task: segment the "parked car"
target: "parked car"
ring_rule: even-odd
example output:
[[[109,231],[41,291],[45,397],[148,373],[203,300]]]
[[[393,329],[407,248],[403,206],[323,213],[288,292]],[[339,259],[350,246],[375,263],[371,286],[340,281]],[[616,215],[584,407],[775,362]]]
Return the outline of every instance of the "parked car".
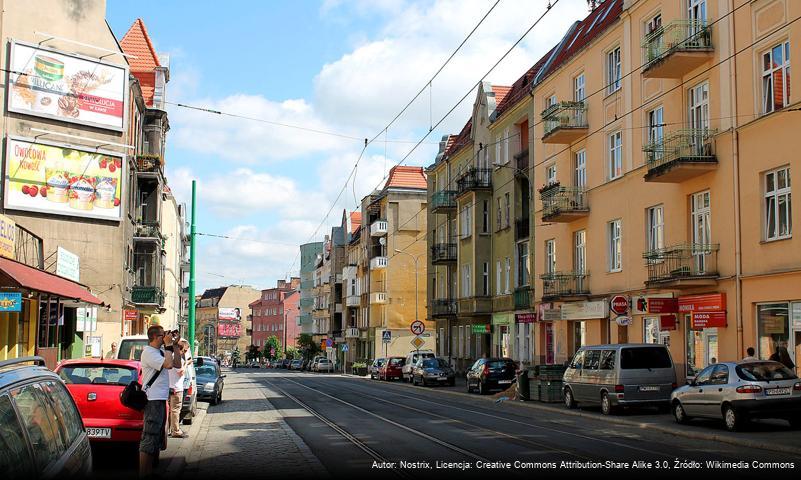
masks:
[[[317,363],[322,359],[327,358],[324,356],[315,356],[311,361],[309,365],[309,371],[316,371]]]
[[[196,373],[193,360],[184,363],[185,372],[184,375],[184,385],[182,406],[180,414],[180,418],[184,424],[191,425],[196,414],[197,408],[197,382]]]
[[[125,406],[118,400],[125,387],[133,381],[141,381],[141,362],[130,360],[108,360],[87,358],[62,361],[56,367],[54,371],[61,378],[79,409],[89,440],[93,443],[115,442],[136,443],[140,442],[143,426],[143,413]]]
[[[656,406],[667,411],[670,405],[671,393],[676,387],[675,370],[669,350],[664,344],[614,344],[582,347],[574,356],[564,374],[564,403],[570,409],[579,404],[592,405],[600,405],[602,413],[606,415],[614,413],[617,408],[629,406]]]
[[[221,373],[221,367],[215,362],[210,362],[200,358],[195,360],[195,369],[198,388],[197,393],[197,400],[202,401],[209,401],[212,405],[216,405],[222,402],[222,397],[225,375]]]
[[[396,379],[400,380],[403,378],[402,369],[405,362],[405,357],[388,357],[379,369],[378,374],[378,380],[387,380]]]
[[[298,359],[292,361],[289,367],[289,370],[301,370],[303,364],[303,360]]]
[[[422,358],[437,358],[434,352],[430,350],[414,350],[408,354],[402,367],[402,371],[403,379],[411,384],[412,378],[411,371],[414,365]]]
[[[204,363],[214,363],[218,365],[219,367],[220,363],[220,362],[214,358],[209,356],[197,356],[196,355],[195,360],[196,365],[198,359],[202,359]]]
[[[148,339],[147,335],[134,335],[130,336],[126,336],[122,337],[119,343],[116,358],[122,360],[134,360],[139,361],[143,350],[148,344]]]
[[[314,371],[321,372],[325,372],[330,373],[334,371],[334,364],[328,358],[323,358],[318,361],[316,365],[316,370]]]
[[[684,424],[694,417],[722,419],[730,432],[740,430],[751,418],[774,418],[787,420],[793,428],[801,428],[801,380],[781,363],[772,361],[736,362],[719,363],[705,368],[688,384],[677,389],[671,394],[671,407],[676,422]]]
[[[512,359],[506,358],[484,358],[476,361],[467,372],[467,392],[471,393],[475,387],[481,395],[487,394],[492,390],[505,390],[516,381],[515,373],[518,365]]]
[[[287,359],[283,359],[281,363],[281,368],[284,369],[289,369],[290,363],[291,365],[291,360]]]
[[[88,477],[92,469],[92,454],[88,437],[84,429],[79,410],[64,384],[57,374],[47,369],[41,356],[0,361],[0,470],[5,478],[37,478]]]
[[[368,370],[371,379],[377,379],[379,370],[383,366],[387,359],[385,358],[376,358],[368,368]]]
[[[441,385],[446,383],[451,386],[455,386],[455,372],[451,367],[448,361],[442,358],[421,358],[412,369],[412,382],[414,385],[421,384],[424,386],[431,384],[436,385]]]

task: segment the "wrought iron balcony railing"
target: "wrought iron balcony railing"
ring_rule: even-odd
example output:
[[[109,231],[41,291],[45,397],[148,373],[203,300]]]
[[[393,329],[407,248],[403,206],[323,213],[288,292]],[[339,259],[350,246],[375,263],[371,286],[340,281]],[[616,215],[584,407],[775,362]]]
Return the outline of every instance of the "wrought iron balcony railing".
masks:
[[[161,288],[149,286],[133,286],[131,298],[132,302],[136,304],[151,305],[164,305],[165,293]]]
[[[431,314],[435,317],[456,315],[458,311],[457,306],[457,302],[452,299],[433,299],[431,306]]]
[[[708,129],[682,129],[666,135],[660,140],[646,144],[643,149],[646,155],[648,170],[646,179],[657,177],[682,164],[713,164],[717,163],[712,141],[715,131]]]
[[[542,295],[543,299],[554,299],[562,297],[579,296],[585,296],[590,294],[588,278],[589,275],[585,272],[554,272],[541,275],[543,283],[543,291]]]
[[[488,168],[480,168],[472,167],[457,179],[457,196],[469,191],[481,189],[487,189],[491,187],[492,170]]]
[[[523,286],[515,289],[514,296],[514,301],[515,309],[526,309],[531,307],[531,301],[530,294],[531,290],[530,286]]]
[[[675,20],[662,26],[645,36],[642,45],[645,52],[646,62],[644,70],[648,70],[656,63],[677,52],[704,52],[713,50],[712,42],[711,27],[707,25],[706,21],[692,20]]]
[[[647,283],[658,283],[671,282],[680,280],[717,278],[718,274],[717,267],[717,253],[719,249],[719,244],[703,244],[692,243],[683,244],[647,251],[642,255],[646,262],[648,273]]]
[[[580,130],[588,128],[587,109],[585,102],[581,101],[564,101],[555,104],[543,111],[541,114],[544,126],[543,139],[556,133],[560,130]]]
[[[431,206],[431,210],[435,213],[440,210],[447,210],[456,208],[456,202],[455,200],[456,192],[452,190],[445,190],[436,192],[432,195]]]
[[[515,164],[515,175],[520,175],[523,173],[527,172],[529,165],[529,151],[527,147],[514,156]]]
[[[432,263],[437,264],[435,263],[456,261],[457,257],[457,247],[455,243],[439,243],[433,245],[431,248]]]
[[[586,189],[583,187],[568,187],[559,186],[542,191],[541,198],[543,204],[542,217],[544,221],[557,221],[564,216],[582,216],[589,212]]]

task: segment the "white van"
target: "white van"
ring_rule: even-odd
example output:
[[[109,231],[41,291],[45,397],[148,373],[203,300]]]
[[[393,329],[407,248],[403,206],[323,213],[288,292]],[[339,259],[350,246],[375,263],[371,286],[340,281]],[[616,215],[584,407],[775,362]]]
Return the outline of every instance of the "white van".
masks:
[[[147,335],[134,335],[122,337],[119,343],[117,351],[117,359],[128,360],[133,360],[140,361],[142,352],[148,344],[148,339]]]

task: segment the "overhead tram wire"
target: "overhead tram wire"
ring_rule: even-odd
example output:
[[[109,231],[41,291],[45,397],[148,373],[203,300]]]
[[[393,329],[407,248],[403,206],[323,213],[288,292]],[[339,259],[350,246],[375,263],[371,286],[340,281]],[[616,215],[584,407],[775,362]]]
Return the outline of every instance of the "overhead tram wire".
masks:
[[[649,100],[650,105],[653,101],[663,97],[681,87],[696,80],[701,76],[729,61],[738,55],[749,50],[755,46],[760,41],[755,41],[748,45],[708,67],[687,80],[684,80],[675,86]],[[609,126],[609,122],[605,124],[564,148],[547,157],[543,160],[532,165],[531,169],[544,164],[552,160],[563,153],[572,149],[574,144],[584,141],[594,135],[605,130]],[[614,121],[618,121],[645,107],[644,105],[640,105],[617,117]],[[772,31],[767,35],[771,35],[780,30],[785,28],[801,19],[801,15]],[[733,14],[738,10],[749,4],[743,4],[708,25],[710,26]],[[621,77],[621,81],[631,75],[639,72],[648,63],[644,63],[637,68],[632,70],[625,75]],[[499,139],[499,142],[494,142],[484,145],[483,148],[487,148],[509,138],[513,138],[520,135],[519,133]],[[405,250],[415,243],[427,237],[429,231],[426,231],[421,238],[417,239],[402,249],[401,251]],[[607,85],[584,98],[585,100],[593,95],[606,91]],[[635,129],[648,128],[648,126],[639,126],[641,127],[622,128],[619,130],[631,130]],[[498,189],[511,183],[515,180],[513,179],[493,188]],[[755,113],[751,115],[738,115],[737,117],[757,117],[761,115]],[[587,189],[587,193],[606,184],[606,183]],[[541,120],[529,127],[529,130],[544,122]],[[797,109],[789,109],[777,113],[791,112]],[[719,119],[736,118],[734,116],[714,118]],[[477,206],[476,201],[468,205],[473,207]],[[445,226],[447,222],[443,222],[436,227]],[[686,122],[675,122],[674,124],[682,125]],[[411,219],[401,225],[401,227],[410,221]],[[453,185],[451,180],[449,186]]]

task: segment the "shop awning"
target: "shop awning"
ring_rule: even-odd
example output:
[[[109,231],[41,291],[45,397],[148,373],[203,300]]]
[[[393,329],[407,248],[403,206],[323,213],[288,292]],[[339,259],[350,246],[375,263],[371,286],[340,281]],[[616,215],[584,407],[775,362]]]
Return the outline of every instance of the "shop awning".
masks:
[[[102,305],[103,301],[95,296],[83,285],[48,272],[43,271],[7,258],[0,257],[0,275],[9,277],[12,286],[55,295],[67,299],[71,299],[89,304]]]

